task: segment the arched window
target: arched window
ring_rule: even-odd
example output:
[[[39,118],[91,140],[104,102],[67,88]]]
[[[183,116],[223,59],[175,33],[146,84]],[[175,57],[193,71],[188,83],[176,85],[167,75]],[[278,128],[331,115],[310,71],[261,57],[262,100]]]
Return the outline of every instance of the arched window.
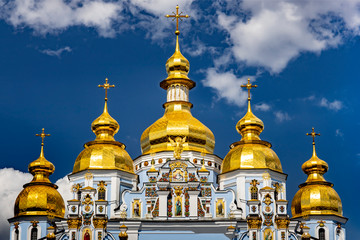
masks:
[[[254,186],[253,185],[250,189],[251,195],[251,199],[254,200],[258,200],[258,188]]]
[[[98,185],[98,200],[106,200],[106,188],[107,184],[103,181],[100,181]]]
[[[318,231],[319,240],[326,240],[325,237],[325,229],[324,228],[320,228]]]
[[[105,200],[105,193],[106,193],[105,189],[101,189],[100,191],[99,189],[98,196],[98,200]]]
[[[37,240],[38,238],[37,234],[38,236],[38,231],[36,227],[35,227],[31,229],[31,238],[29,239],[33,240]]]

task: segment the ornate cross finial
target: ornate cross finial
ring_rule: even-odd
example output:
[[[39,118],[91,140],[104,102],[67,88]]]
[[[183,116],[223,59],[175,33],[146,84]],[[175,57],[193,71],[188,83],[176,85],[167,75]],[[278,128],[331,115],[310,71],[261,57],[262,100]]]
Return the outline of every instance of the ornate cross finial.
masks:
[[[189,15],[182,15],[181,16],[182,12],[179,13],[179,7],[177,4],[176,9],[176,13],[173,12],[173,15],[166,15],[167,18],[173,18],[173,22],[176,18],[176,29],[175,34],[178,35],[180,34],[179,27],[179,18],[182,22],[182,18],[189,18]]]
[[[257,85],[252,85],[250,82],[250,78],[248,78],[248,83],[245,85],[241,85],[241,87],[247,88],[248,92],[248,101],[252,100],[251,99],[250,90],[253,88],[257,88]]]
[[[313,139],[313,145],[315,145],[315,138],[316,136],[320,136],[320,134],[319,133],[315,133],[314,128],[313,126],[312,128],[312,132],[310,133],[306,133],[307,136],[311,136]]]
[[[43,127],[42,129],[42,133],[40,134],[36,134],[36,136],[40,136],[42,139],[41,147],[42,146],[44,146],[44,139],[46,136],[50,136],[50,134],[45,134],[44,129]]]
[[[114,85],[110,85],[108,82],[108,78],[106,78],[105,81],[106,82],[102,85],[98,85],[98,87],[101,87],[105,89],[105,101],[109,100],[107,98],[107,91],[109,88],[113,88],[116,86]]]

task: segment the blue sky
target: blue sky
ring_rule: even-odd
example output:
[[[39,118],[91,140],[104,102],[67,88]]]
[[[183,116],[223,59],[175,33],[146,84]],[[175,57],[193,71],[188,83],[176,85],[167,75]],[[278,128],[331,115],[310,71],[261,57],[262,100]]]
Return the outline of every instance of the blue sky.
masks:
[[[360,22],[359,1],[305,1],[300,5],[295,1],[286,0],[270,1],[237,1],[233,0],[205,1],[132,0],[124,1],[80,0],[76,1],[0,0],[0,99],[2,134],[2,158],[0,168],[13,168],[27,173],[27,164],[37,158],[40,150],[40,140],[33,136],[44,128],[53,135],[46,139],[45,155],[57,168],[51,179],[55,181],[72,171],[72,166],[84,143],[95,138],[90,128],[91,122],[102,112],[104,92],[96,87],[107,77],[117,87],[109,90],[109,112],[120,123],[120,130],[115,139],[127,145],[127,150],[133,159],[140,154],[140,135],[145,129],[163,114],[162,104],[166,101],[166,92],[159,87],[159,82],[166,78],[165,63],[175,50],[174,23],[163,15],[173,12],[178,2],[182,11],[192,17],[180,23],[181,36],[180,43],[183,54],[191,63],[189,77],[198,83],[196,88],[190,91],[190,100],[194,105],[191,113],[213,131],[216,139],[215,153],[221,157],[225,157],[231,143],[239,140],[240,136],[235,129],[235,125],[245,112],[246,93],[238,87],[249,77],[259,86],[253,92],[253,112],[264,121],[265,128],[260,138],[271,142],[282,163],[284,172],[288,174],[287,196],[290,201],[298,189],[298,185],[306,180],[306,176],[301,170],[302,163],[311,157],[311,138],[304,135],[313,128],[322,135],[317,138],[317,150],[319,157],[328,162],[330,169],[324,178],[333,183],[343,202],[344,216],[350,219],[347,225],[349,240],[360,234],[360,223],[358,203],[359,194],[354,187],[360,167],[359,130],[359,90]],[[5,186],[0,187],[0,205],[5,206],[13,204],[6,202]],[[8,227],[1,219],[0,232]],[[18,177],[19,187],[26,178]],[[6,179],[4,174],[0,179],[7,182],[14,179]]]

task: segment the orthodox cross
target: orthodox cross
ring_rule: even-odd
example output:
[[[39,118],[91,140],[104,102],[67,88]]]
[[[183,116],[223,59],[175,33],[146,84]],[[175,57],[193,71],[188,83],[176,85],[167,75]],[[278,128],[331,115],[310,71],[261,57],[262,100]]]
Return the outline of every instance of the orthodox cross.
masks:
[[[173,12],[173,15],[166,15],[165,17],[169,18],[173,18],[172,20],[174,21],[176,18],[176,29],[175,34],[178,35],[180,34],[179,27],[179,18],[181,22],[182,20],[182,18],[189,18],[189,15],[182,15],[181,16],[182,12],[179,13],[179,7],[177,4],[176,9],[176,13]]]
[[[315,133],[314,131],[314,127],[313,126],[312,131],[311,133],[306,133],[307,136],[311,136],[313,139],[313,145],[315,145],[315,138],[316,136],[320,136],[320,134],[319,133]]]
[[[36,134],[36,136],[40,136],[42,139],[41,147],[42,146],[44,146],[44,139],[46,136],[50,136],[50,134],[45,134],[44,129],[43,127],[42,129],[42,133],[40,134]]]
[[[258,86],[256,85],[252,85],[250,82],[250,78],[248,78],[248,83],[245,85],[241,85],[241,87],[246,88],[247,88],[248,92],[248,101],[252,100],[251,99],[250,91],[252,88],[256,88]]]
[[[106,78],[105,81],[106,82],[102,85],[98,85],[98,87],[101,87],[105,89],[105,101],[109,100],[107,98],[107,91],[109,88],[113,88],[116,86],[114,85],[110,85],[108,82],[108,78]]]

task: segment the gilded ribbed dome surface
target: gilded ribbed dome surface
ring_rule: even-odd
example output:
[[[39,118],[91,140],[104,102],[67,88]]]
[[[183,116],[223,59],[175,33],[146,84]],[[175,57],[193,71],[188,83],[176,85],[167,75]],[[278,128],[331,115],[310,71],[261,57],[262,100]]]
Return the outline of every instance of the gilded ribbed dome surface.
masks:
[[[241,140],[232,144],[229,152],[225,157],[222,163],[221,169],[223,174],[232,171],[242,169],[268,169],[280,172],[282,172],[282,166],[280,160],[276,154],[271,148],[271,144],[265,141],[261,140],[259,136],[264,128],[263,122],[255,116],[251,109],[250,98],[250,94],[249,92],[248,103],[248,110],[244,117],[237,122],[236,126],[236,130],[241,134],[242,138]],[[248,88],[257,87],[256,85],[251,85],[248,78],[248,84],[243,86]]]
[[[85,149],[78,155],[73,168],[73,173],[75,173],[86,170],[95,169],[110,169],[119,170],[131,173],[134,173],[133,162],[131,158],[125,149],[125,145],[119,142],[115,141],[114,136],[119,131],[119,124],[112,118],[108,112],[107,103],[107,99],[105,99],[104,112],[91,124],[92,130],[96,136],[95,140],[87,143],[84,145]]]
[[[185,102],[175,102],[165,104],[165,115],[159,119],[144,131],[141,137],[141,146],[143,154],[164,151],[173,151],[174,148],[169,141],[169,137],[173,138],[177,136],[186,137],[186,141],[183,146],[183,151],[190,150],[198,151],[200,152],[204,150],[209,153],[213,153],[215,142],[214,136],[210,129],[208,128],[198,120],[192,116],[190,111],[191,103]]]
[[[93,169],[115,169],[124,171],[132,173],[134,172],[133,167],[133,162],[131,158],[121,143],[116,142],[112,142],[94,143],[95,141],[85,144],[85,149],[80,153],[75,162],[73,169],[73,173],[79,172],[84,170]]]
[[[48,215],[51,211],[55,217],[63,218],[65,214],[65,206],[63,198],[60,194],[56,189],[57,188],[54,184],[44,185],[33,185],[25,185],[25,187],[20,193],[17,198],[15,202],[14,213],[15,216],[43,215]]]
[[[55,170],[55,166],[44,157],[44,143],[43,141],[45,136],[49,136],[49,134],[44,134],[44,128],[42,133],[37,135],[42,137],[41,153],[38,159],[29,164],[28,168],[30,173],[34,176],[31,182],[24,185],[24,188],[17,197],[14,207],[14,217],[23,216],[44,216],[49,215],[60,218],[63,218],[65,214],[65,206],[63,198],[57,190],[58,187],[54,184],[50,182],[49,177]]]
[[[332,187],[332,185],[323,184],[319,185],[319,184],[314,185],[310,184],[302,187],[295,195],[292,202],[291,209],[292,214],[293,218],[306,216],[313,215],[333,215],[342,216],[343,213],[341,200],[339,196],[336,191]]]
[[[341,199],[337,193],[333,188],[333,184],[326,181],[323,176],[328,170],[328,164],[317,156],[315,148],[315,143],[313,140],[313,154],[311,158],[302,165],[302,169],[304,173],[308,175],[306,182],[300,185],[298,191],[295,195],[292,201],[291,210],[293,218],[302,217],[306,217],[312,215],[334,215],[342,217],[343,212],[342,207]],[[313,138],[315,135],[314,130],[313,132]]]
[[[222,164],[222,173],[224,173],[239,169],[270,169],[275,171],[282,172],[282,168],[280,160],[274,151],[270,148],[270,144],[264,141],[258,141],[254,140],[249,142],[245,141],[241,141],[233,144],[233,148],[231,148],[229,152],[225,157]]]

